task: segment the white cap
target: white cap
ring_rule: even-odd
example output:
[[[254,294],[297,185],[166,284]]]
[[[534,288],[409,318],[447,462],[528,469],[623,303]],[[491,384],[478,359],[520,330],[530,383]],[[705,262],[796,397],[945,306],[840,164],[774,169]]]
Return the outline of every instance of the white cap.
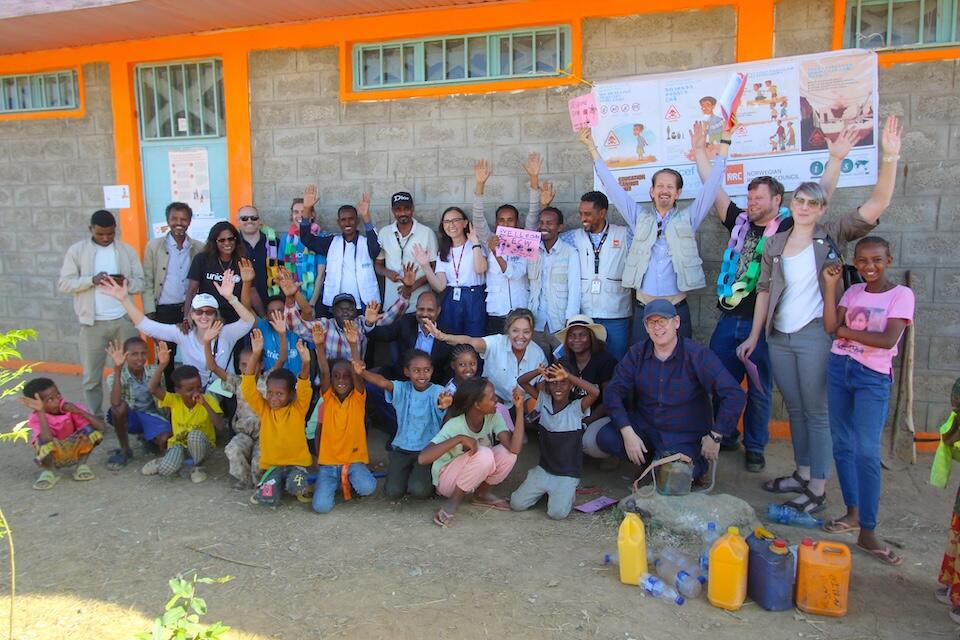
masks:
[[[193,297],[191,306],[193,310],[197,310],[201,308],[210,307],[219,310],[219,304],[217,300],[213,295],[205,293],[199,293]]]

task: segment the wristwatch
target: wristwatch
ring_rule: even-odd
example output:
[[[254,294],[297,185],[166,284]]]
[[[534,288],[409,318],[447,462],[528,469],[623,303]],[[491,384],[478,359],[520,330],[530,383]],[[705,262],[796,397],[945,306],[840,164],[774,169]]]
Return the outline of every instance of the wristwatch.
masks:
[[[718,435],[713,432],[708,432],[707,436],[709,436],[715,443],[719,444],[722,440],[722,436]]]

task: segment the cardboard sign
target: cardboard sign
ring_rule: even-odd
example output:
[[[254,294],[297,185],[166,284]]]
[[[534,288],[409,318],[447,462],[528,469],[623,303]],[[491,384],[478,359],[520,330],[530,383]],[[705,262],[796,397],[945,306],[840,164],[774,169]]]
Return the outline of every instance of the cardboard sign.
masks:
[[[596,97],[593,93],[589,93],[569,100],[568,105],[572,128],[575,133],[586,127],[592,128],[599,120]]]
[[[498,226],[495,231],[499,239],[496,254],[501,257],[520,257],[531,261],[538,258],[541,235],[538,231],[533,231],[509,227]]]

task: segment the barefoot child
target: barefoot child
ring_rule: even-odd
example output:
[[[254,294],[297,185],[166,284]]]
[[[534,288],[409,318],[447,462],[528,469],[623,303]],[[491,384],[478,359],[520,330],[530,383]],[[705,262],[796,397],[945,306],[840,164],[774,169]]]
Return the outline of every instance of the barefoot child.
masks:
[[[346,501],[351,498],[351,488],[358,496],[368,496],[376,490],[376,480],[366,465],[369,461],[364,423],[366,395],[363,381],[353,368],[350,361],[336,358],[331,364],[327,361],[325,345],[327,328],[321,323],[315,323],[312,328],[323,397],[323,417],[317,433],[318,471],[312,506],[317,513],[328,513],[334,506],[336,490],[341,487]],[[344,320],[342,330],[350,348],[353,360],[360,360],[359,331],[353,320]]]
[[[110,408],[107,414],[107,422],[113,425],[121,448],[112,451],[107,461],[107,469],[116,470],[126,466],[133,455],[129,442],[129,433],[142,435],[146,450],[164,451],[172,430],[170,423],[159,411],[148,387],[156,365],[147,364],[147,344],[139,335],[127,339],[121,346],[119,341],[109,342],[106,352],[114,365],[114,371],[108,376],[107,385],[110,390]]]
[[[33,433],[31,441],[35,451],[35,461],[42,469],[32,485],[35,490],[51,490],[60,477],[53,469],[78,465],[72,476],[77,481],[93,480],[95,476],[86,462],[89,455],[102,440],[105,423],[89,412],[84,405],[65,402],[56,385],[50,378],[36,378],[23,385],[21,403],[33,410],[27,421]]]
[[[466,379],[458,387],[448,412],[449,419],[418,457],[419,464],[432,464],[432,478],[438,492],[448,499],[434,516],[434,523],[443,528],[452,524],[456,510],[467,494],[474,493],[473,504],[505,511],[510,509],[508,501],[497,497],[491,492],[492,486],[502,483],[513,467],[523,444],[524,430],[523,408],[524,394],[520,388],[515,388],[512,395],[517,417],[514,432],[510,432],[496,409],[497,397],[492,384],[484,377]]]
[[[183,465],[187,454],[192,458],[194,466],[190,479],[195,483],[204,482],[207,477],[200,464],[214,451],[217,431],[223,431],[225,427],[222,408],[212,394],[204,392],[200,371],[192,365],[182,365],[176,368],[171,376],[175,392],[170,394],[162,387],[163,371],[170,359],[170,352],[165,342],[159,342],[157,348],[158,367],[150,379],[150,390],[156,399],[158,407],[171,409],[172,435],[168,442],[168,448],[163,456],[147,462],[141,470],[144,475],[156,475],[169,476],[178,472]]]
[[[404,357],[403,373],[409,380],[392,381],[378,374],[366,370],[364,362],[353,360],[354,371],[366,381],[384,390],[387,402],[391,402],[396,411],[398,428],[396,435],[389,446],[389,465],[384,487],[384,492],[388,498],[397,499],[408,493],[415,497],[426,498],[434,493],[430,466],[417,461],[418,456],[440,429],[444,414],[452,401],[452,395],[437,384],[432,384],[433,366],[428,353],[413,348]]]
[[[242,378],[241,390],[243,398],[260,419],[260,439],[261,453],[259,467],[262,474],[256,493],[251,498],[251,503],[272,506],[279,505],[283,490],[305,502],[309,487],[306,468],[314,462],[304,437],[304,426],[311,399],[312,391],[309,375],[310,363],[309,349],[302,341],[296,341],[296,347],[301,365],[298,379],[286,368],[276,368],[268,374],[266,382],[266,399],[258,392],[256,375],[264,347],[264,338],[261,332],[255,329],[252,335],[252,355]]]
[[[524,390],[536,399],[541,429],[539,433],[540,455],[539,465],[529,471],[524,481],[511,496],[511,508],[518,511],[530,509],[545,493],[548,497],[547,514],[552,519],[564,519],[573,507],[582,468],[582,453],[583,419],[600,394],[599,387],[574,375],[565,364],[555,363],[546,368],[542,367],[524,374],[517,381]],[[540,374],[544,380],[534,386],[531,381]]]
[[[942,603],[951,605],[950,618],[955,624],[960,624],[960,488],[958,490],[951,519],[949,532],[938,580],[941,586],[936,589],[936,598]],[[960,460],[960,420],[957,415],[960,410],[960,377],[953,384],[951,396],[951,413],[940,429],[941,435],[941,443],[937,451],[931,473],[931,485],[945,487],[949,479],[951,465],[953,460]]]
[[[882,434],[888,411],[892,374],[892,359],[897,353],[897,345],[906,327],[912,322],[914,311],[914,294],[909,288],[889,282],[884,272],[892,262],[887,241],[877,236],[867,236],[857,243],[853,262],[865,282],[851,286],[836,304],[836,293],[842,278],[842,264],[830,263],[823,270],[823,325],[826,332],[835,336],[827,369],[827,399],[834,458],[839,482],[847,511],[843,517],[824,523],[824,529],[831,533],[858,533],[857,546],[888,565],[900,565],[904,560],[875,535],[881,488],[880,450]],[[854,325],[853,318],[867,314],[866,322]]]

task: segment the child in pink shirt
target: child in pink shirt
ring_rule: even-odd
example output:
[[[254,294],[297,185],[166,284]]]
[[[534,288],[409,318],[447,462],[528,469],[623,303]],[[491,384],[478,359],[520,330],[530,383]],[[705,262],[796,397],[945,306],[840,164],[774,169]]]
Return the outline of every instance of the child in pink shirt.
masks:
[[[880,442],[887,415],[892,379],[892,359],[897,352],[897,344],[914,315],[914,295],[909,288],[889,282],[884,272],[892,262],[887,240],[870,235],[860,240],[855,249],[854,264],[865,282],[851,286],[836,304],[836,291],[842,276],[842,264],[828,264],[823,271],[824,329],[835,336],[827,371],[828,408],[837,474],[847,511],[843,517],[825,523],[824,530],[833,533],[858,533],[858,547],[886,564],[899,566],[904,560],[875,535],[880,495]]]

